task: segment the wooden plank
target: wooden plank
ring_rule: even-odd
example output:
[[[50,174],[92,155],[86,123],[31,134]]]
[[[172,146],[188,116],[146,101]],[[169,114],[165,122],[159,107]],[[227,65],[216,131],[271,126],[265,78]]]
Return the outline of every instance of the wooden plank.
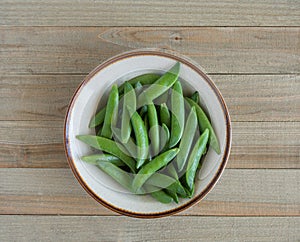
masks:
[[[210,75],[221,91],[226,101],[233,121],[300,121],[300,75]],[[0,120],[63,120],[70,100],[73,93],[84,78],[85,75],[5,75],[0,77]]]
[[[232,146],[231,154],[228,165],[229,168],[300,168],[300,122],[232,122],[233,131]],[[0,121],[0,167],[46,168],[51,168],[68,167],[64,153],[63,142],[63,121],[20,121],[16,122],[8,121]]]
[[[66,73],[88,73],[101,62],[114,55],[132,49],[148,47],[155,47],[175,50],[194,59],[209,73],[259,73],[270,74],[274,73],[295,74],[300,73],[300,45],[299,41],[300,27],[290,28],[279,27],[275,28],[244,28],[184,27],[179,28],[173,27],[128,27],[124,28],[90,27],[0,27],[1,36],[0,41],[1,61],[0,72],[13,74]]]
[[[23,2],[12,0],[2,0],[0,4],[0,25],[37,26],[140,26],[235,26],[300,26],[299,16],[300,6],[299,1],[295,0],[291,1],[277,0],[275,4],[272,0],[259,1],[255,0],[238,2],[231,0],[226,1],[208,0],[192,0],[185,2],[177,0],[173,1],[163,1],[155,0],[150,2],[145,0],[133,1],[125,0],[103,1],[90,1],[86,0],[74,2],[70,0],[39,1],[33,0]]]
[[[226,169],[220,181],[204,200],[197,205],[182,213],[186,215],[243,216],[300,216],[300,199],[299,194],[300,170],[268,170]],[[62,214],[85,215],[103,215],[112,214],[112,212],[100,205],[95,201],[84,191],[71,173],[70,169],[26,169],[2,168],[0,171],[0,181],[1,186],[0,195],[0,214]]]
[[[42,239],[52,241],[82,241],[83,237],[85,241],[187,241],[281,241],[298,241],[299,235],[300,218],[296,217],[284,218],[272,218],[262,217],[258,218],[224,217],[173,217],[151,220],[140,220],[123,217],[105,216],[107,217],[95,216],[91,217],[73,216],[0,216],[0,241],[38,241]],[[162,233],[158,233],[158,228],[163,228]]]

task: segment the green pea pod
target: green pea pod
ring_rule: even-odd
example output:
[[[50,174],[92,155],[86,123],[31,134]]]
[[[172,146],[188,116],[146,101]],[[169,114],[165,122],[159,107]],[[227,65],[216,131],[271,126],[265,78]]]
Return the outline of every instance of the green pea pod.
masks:
[[[105,116],[102,130],[101,135],[102,136],[111,139],[112,137],[112,133],[111,126],[116,124],[117,120],[118,106],[119,98],[118,89],[116,85],[113,85],[110,93],[108,99],[107,103]]]
[[[186,98],[187,102],[192,106],[195,106],[197,114],[198,120],[198,124],[201,132],[204,132],[205,129],[208,129],[210,133],[209,142],[210,146],[215,150],[217,154],[220,154],[220,148],[219,143],[213,128],[210,122],[205,113],[198,104],[193,101],[192,99],[188,98]]]
[[[148,139],[148,135],[143,121],[139,114],[135,111],[129,106],[127,106],[128,111],[132,114],[131,118],[131,122],[134,132],[136,140],[137,148],[137,162],[136,167],[137,169],[141,167],[147,158],[148,154],[148,145],[149,147]]]
[[[170,133],[168,127],[163,122],[162,127],[160,130],[160,143],[162,148],[161,152],[163,152],[167,150],[169,146]]]
[[[161,75],[153,73],[146,73],[148,74],[143,74],[135,77],[127,81],[133,86],[134,86],[138,83],[140,83],[142,85],[148,85],[152,84],[161,77]],[[119,93],[123,93],[125,85],[124,86],[124,82],[119,88]]]
[[[149,136],[151,141],[152,155],[155,156],[159,153],[159,130],[158,119],[156,109],[154,104],[152,103],[151,102],[148,106],[148,117],[150,130],[149,132]]]
[[[177,154],[179,150],[178,148],[174,148],[174,149],[169,150],[157,156],[150,162],[143,166],[138,173],[134,178],[132,186],[134,191],[138,191],[146,181],[150,177],[157,171],[168,164]]]
[[[125,82],[124,95],[123,110],[121,122],[121,133],[122,143],[127,143],[131,133],[131,129],[130,118],[131,117],[133,113],[129,112],[126,107],[130,105],[131,106],[131,110],[135,110],[136,108],[136,97],[135,92],[132,86],[127,82]]]
[[[153,100],[154,103],[157,104],[167,103],[169,98],[169,92],[167,91],[165,92]]]
[[[187,119],[186,125],[179,145],[180,151],[177,156],[176,159],[178,170],[180,172],[182,171],[184,167],[190,151],[195,133],[197,128],[197,115],[195,109],[195,107],[192,107],[189,115]]]
[[[173,202],[173,198],[166,193],[162,190],[159,190],[155,191],[150,193],[150,194],[153,198],[162,203],[167,204]]]
[[[136,171],[135,164],[135,160],[127,155],[119,148],[120,144],[107,138],[103,137],[88,135],[77,135],[76,138],[92,147],[102,151],[113,155],[121,159],[131,170],[134,174]]]
[[[108,162],[98,162],[97,165],[99,168],[113,178],[118,183],[129,191],[133,190],[132,189],[131,185],[132,183],[132,176],[125,171],[113,164]]]
[[[166,193],[173,198],[173,199],[175,203],[179,203],[179,199],[177,194],[176,191],[168,189],[166,189]]]
[[[106,111],[106,107],[105,107],[101,109],[91,120],[89,124],[89,128],[93,128],[103,123],[105,116]]]
[[[168,90],[176,81],[178,79],[180,67],[180,63],[178,61],[169,71],[162,76],[145,90],[139,95],[138,100],[138,106],[140,107],[145,105],[148,104]]]
[[[96,165],[100,162],[109,162],[117,166],[121,166],[126,165],[117,157],[112,155],[106,154],[93,154],[95,155],[83,156],[81,157],[81,161],[82,160],[90,164]]]
[[[182,87],[179,81],[176,81],[173,86],[172,88],[171,99],[171,105],[172,111],[171,109],[172,114],[171,115],[171,130],[170,134],[171,134],[170,138],[169,147],[171,148],[175,146],[180,140],[182,136],[184,128],[184,115],[185,111],[184,104],[184,100],[182,91]]]
[[[170,113],[168,108],[166,104],[167,103],[162,103],[160,106],[160,120],[161,124],[165,124],[169,129],[170,127],[170,121],[171,123]]]
[[[188,189],[192,190],[194,185],[194,181],[197,169],[199,162],[208,141],[209,137],[209,131],[210,130],[206,129],[203,134],[199,137],[191,153],[189,158],[187,167],[185,175],[186,183],[188,187]]]
[[[199,104],[199,95],[198,91],[195,91],[191,96],[190,98],[196,103]]]

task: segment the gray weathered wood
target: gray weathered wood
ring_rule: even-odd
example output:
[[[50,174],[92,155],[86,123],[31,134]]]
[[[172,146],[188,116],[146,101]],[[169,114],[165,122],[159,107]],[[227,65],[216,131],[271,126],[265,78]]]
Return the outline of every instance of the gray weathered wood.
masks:
[[[235,217],[174,217],[151,220],[141,220],[123,217],[117,217],[109,216],[103,217],[95,216],[91,217],[73,216],[66,216],[62,217],[52,216],[0,216],[0,241],[83,241],[178,241],[267,241],[298,241],[300,237],[299,227],[300,225],[300,217],[282,218],[253,217],[249,218]]]
[[[24,74],[55,73],[88,73],[101,62],[114,55],[128,50],[147,47],[157,47],[175,50],[194,59],[209,73],[287,73],[300,73],[300,45],[299,41],[300,27],[290,28],[227,28],[197,27],[193,28],[185,27],[178,28],[174,27],[144,27],[120,28],[94,27],[88,28],[82,27],[0,27],[1,36],[0,41],[1,60],[0,73]]]
[[[232,125],[233,130],[232,147],[231,155],[229,160],[228,167],[233,168],[300,168],[300,122],[233,122]],[[8,121],[0,121],[0,167],[36,167],[49,168],[68,167],[64,153],[63,144],[63,121],[18,121],[14,122]]]
[[[203,201],[181,214],[188,215],[240,216],[300,216],[300,198],[299,194],[300,176],[300,170],[287,170],[283,169],[277,170],[259,170],[255,169],[249,170],[230,169],[225,171],[219,182]],[[84,191],[71,173],[70,169],[16,169],[12,168],[8,169],[2,168],[0,171],[0,182],[1,186],[0,195],[0,214],[62,214],[85,215],[98,215],[113,214],[109,210],[100,205],[95,201]]]
[[[2,0],[0,3],[0,24],[4,25],[35,26],[139,26],[229,26],[295,26],[300,25],[299,15],[300,7],[299,1],[295,0],[290,1],[278,0],[274,1],[270,0],[258,1],[260,0],[245,0],[237,2],[233,0],[225,1],[212,0],[166,1],[153,0],[153,1],[142,0],[134,1],[124,0],[104,1],[94,1],[84,0],[80,1],[64,0],[44,1],[33,0],[20,2],[12,0]]]
[[[210,75],[219,88],[226,101],[233,121],[300,121],[300,75]],[[0,120],[63,120],[71,97],[79,84],[84,79],[84,75],[5,75],[0,77]]]

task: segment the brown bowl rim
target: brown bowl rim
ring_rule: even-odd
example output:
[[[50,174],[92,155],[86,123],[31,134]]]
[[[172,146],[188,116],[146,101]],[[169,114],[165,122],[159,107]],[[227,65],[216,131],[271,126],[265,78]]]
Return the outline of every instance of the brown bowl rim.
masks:
[[[231,122],[227,106],[220,92],[214,83],[207,74],[204,73],[198,65],[188,58],[167,50],[134,50],[117,55],[98,65],[93,71],[88,74],[77,88],[72,97],[69,105],[67,111],[64,124],[64,147],[66,156],[70,167],[74,175],[80,184],[90,196],[94,198],[98,202],[107,208],[122,215],[139,218],[158,218],[173,215],[182,211],[201,201],[216,184],[225,168],[230,154],[231,144]],[[88,186],[80,175],[75,166],[69,150],[69,144],[67,128],[69,125],[70,112],[72,109],[78,95],[80,91],[91,78],[102,69],[113,63],[124,59],[142,55],[152,55],[166,57],[180,62],[188,66],[199,74],[209,85],[217,96],[223,111],[226,122],[226,143],[222,161],[216,173],[213,178],[203,191],[199,194],[180,206],[166,211],[154,213],[141,213],[129,211],[115,206],[111,204],[95,194],[92,189]]]

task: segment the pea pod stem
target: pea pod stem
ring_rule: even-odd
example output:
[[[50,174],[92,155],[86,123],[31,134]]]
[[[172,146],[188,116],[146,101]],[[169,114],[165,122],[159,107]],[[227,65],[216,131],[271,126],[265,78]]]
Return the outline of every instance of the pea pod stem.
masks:
[[[215,150],[217,154],[220,154],[220,147],[219,142],[217,138],[214,130],[210,122],[205,113],[200,106],[191,99],[190,98],[186,98],[187,101],[190,105],[195,107],[196,109],[198,121],[199,128],[201,132],[204,132],[205,129],[208,129],[210,134],[209,141],[210,146]]]

